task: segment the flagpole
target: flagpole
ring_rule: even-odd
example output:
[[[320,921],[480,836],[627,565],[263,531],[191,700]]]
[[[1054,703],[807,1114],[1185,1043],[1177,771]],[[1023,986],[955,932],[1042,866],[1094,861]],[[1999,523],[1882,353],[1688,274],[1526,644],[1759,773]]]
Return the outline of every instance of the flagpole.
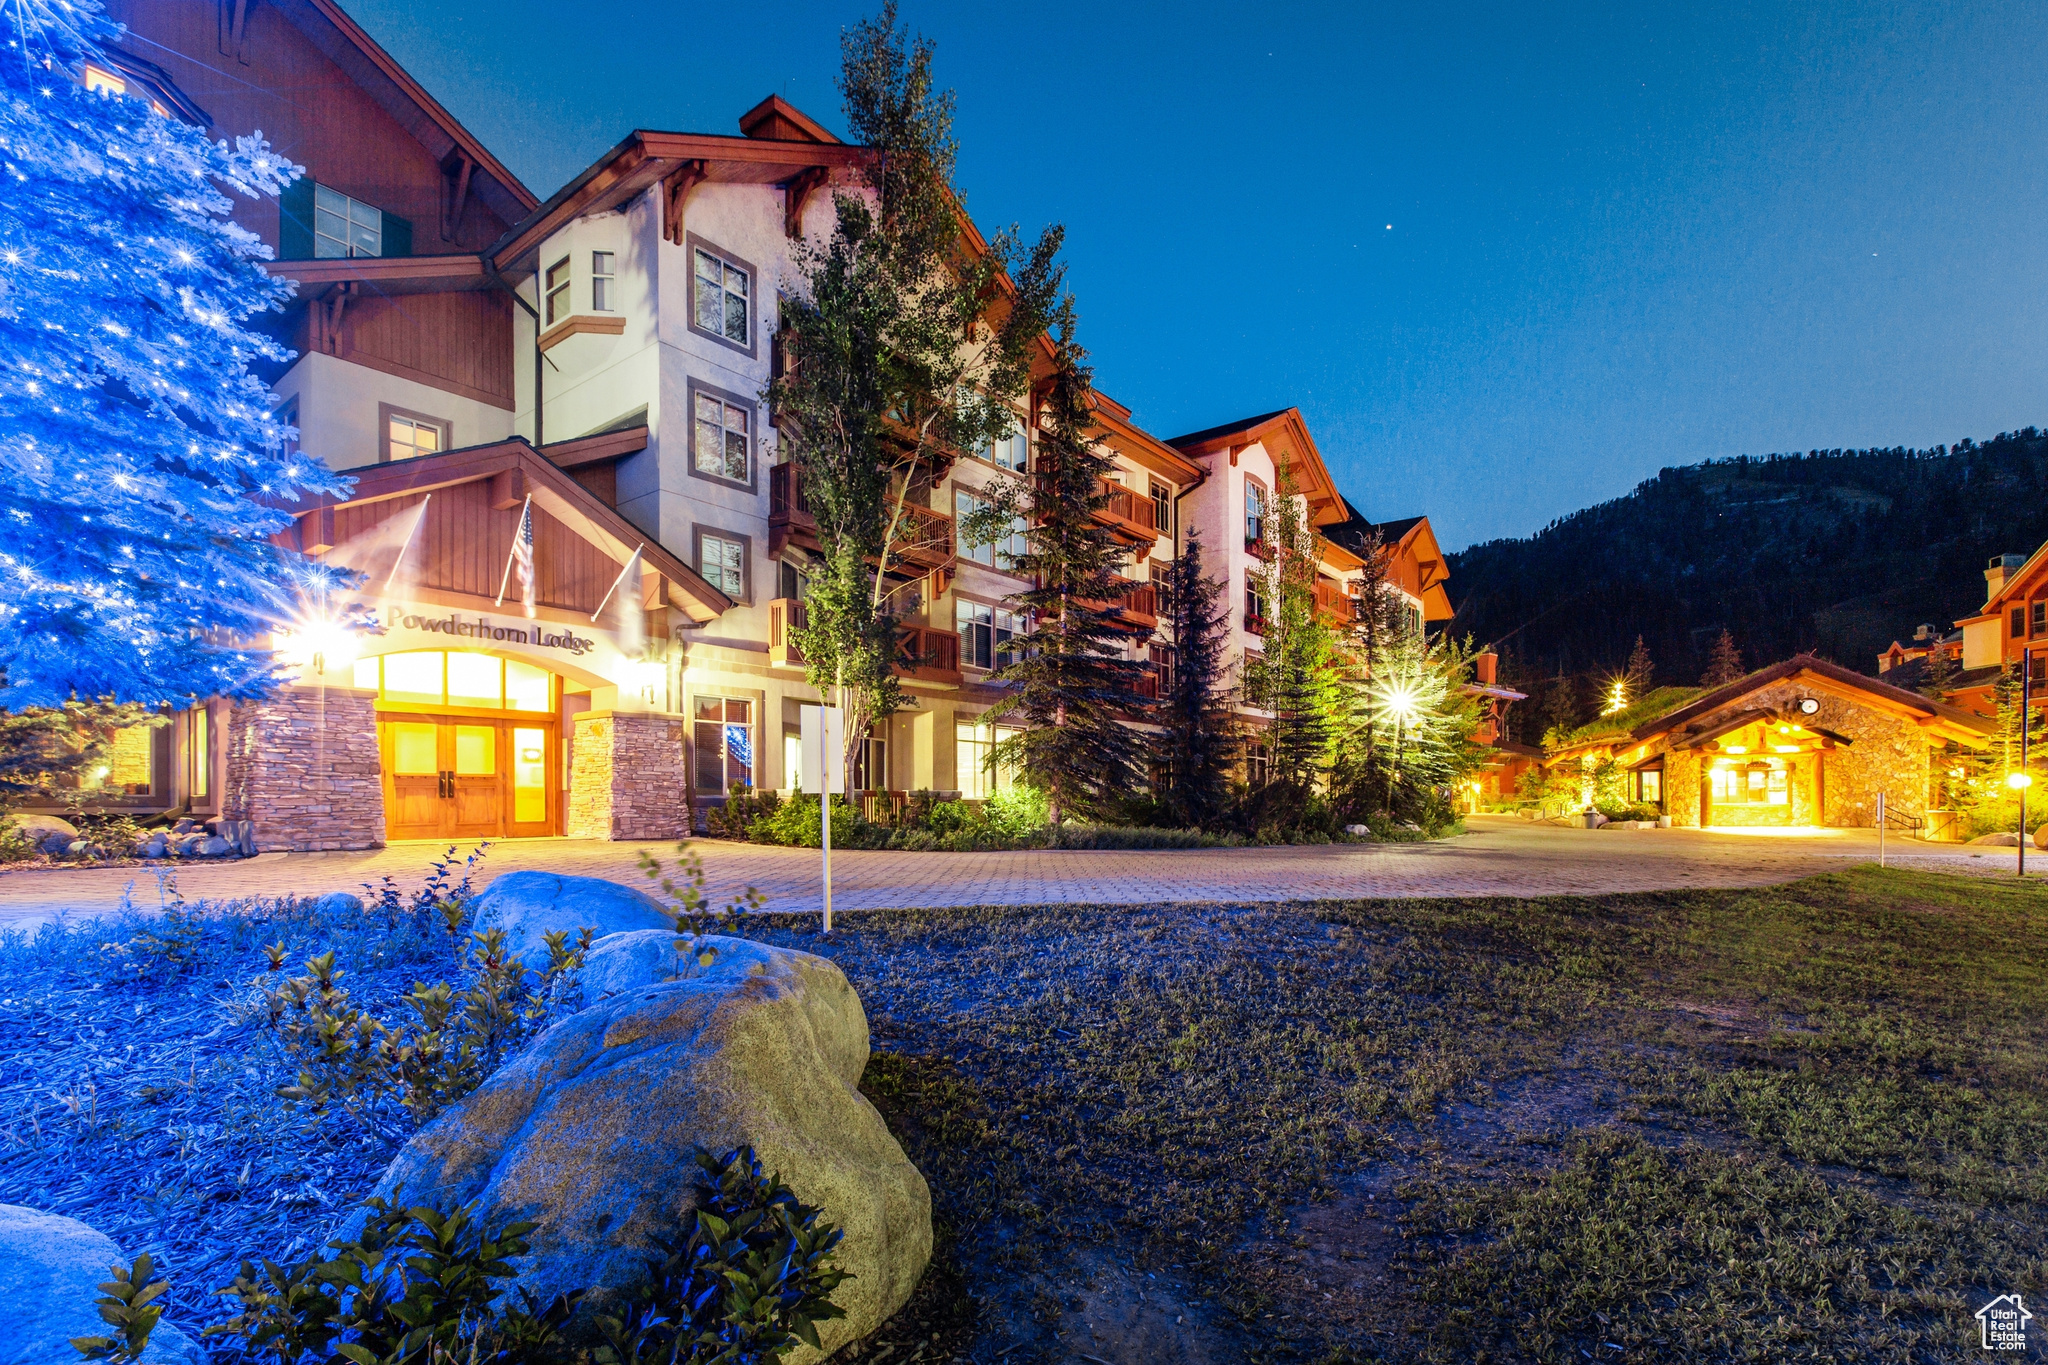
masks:
[[[387,577],[384,589],[388,592],[393,581],[413,540],[417,535],[420,527],[423,523],[431,496],[429,492],[419,505],[419,514],[405,541],[402,545]]]
[[[509,577],[520,541],[524,537],[528,524],[526,518],[530,513],[531,495],[529,492],[522,506],[522,514],[515,527],[515,532],[505,568],[501,578],[501,586],[493,606],[501,606],[509,584]]]
[[[640,561],[644,543],[635,550],[623,567],[590,619],[593,623],[597,621],[612,596],[636,563]]]

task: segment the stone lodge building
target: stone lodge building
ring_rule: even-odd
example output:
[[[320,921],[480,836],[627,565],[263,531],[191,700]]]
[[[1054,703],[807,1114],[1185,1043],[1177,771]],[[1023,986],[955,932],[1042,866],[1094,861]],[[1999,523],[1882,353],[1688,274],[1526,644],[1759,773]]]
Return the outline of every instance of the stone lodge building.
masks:
[[[1917,826],[1929,808],[1930,793],[1937,788],[1935,764],[1949,743],[1980,749],[1988,743],[1993,726],[1984,718],[1808,655],[1800,655],[1694,697],[1628,730],[1558,749],[1544,760],[1553,773],[1589,768],[1605,757],[1625,767],[1628,799],[1656,806],[1680,827],[1871,827],[1876,823],[1877,795],[1884,792],[1889,822]]]

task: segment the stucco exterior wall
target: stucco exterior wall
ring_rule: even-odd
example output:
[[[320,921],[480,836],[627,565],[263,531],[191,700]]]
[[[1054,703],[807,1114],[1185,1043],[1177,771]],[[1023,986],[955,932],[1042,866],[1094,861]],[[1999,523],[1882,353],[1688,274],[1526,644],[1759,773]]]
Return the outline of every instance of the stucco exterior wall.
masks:
[[[297,421],[302,449],[325,460],[333,469],[346,469],[379,462],[384,458],[384,434],[379,425],[381,403],[449,423],[451,449],[493,443],[514,434],[514,415],[511,411],[319,352],[304,354],[272,387],[281,400],[298,399]]]

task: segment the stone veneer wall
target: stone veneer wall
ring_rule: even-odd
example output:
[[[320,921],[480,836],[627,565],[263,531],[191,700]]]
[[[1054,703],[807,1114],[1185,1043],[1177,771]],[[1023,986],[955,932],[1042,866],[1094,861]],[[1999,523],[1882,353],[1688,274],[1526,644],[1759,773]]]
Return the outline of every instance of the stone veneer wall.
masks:
[[[267,701],[234,704],[228,715],[225,736],[225,778],[221,809],[223,818],[251,821],[257,851],[359,850],[383,846],[385,839],[385,808],[372,689],[286,687]]]
[[[690,831],[686,764],[679,721],[662,715],[592,711],[576,716],[569,800],[565,828],[568,837],[624,840],[684,838]]]
[[[1796,709],[1797,700],[1810,696],[1820,701],[1820,710],[1807,720],[1815,726],[1849,737],[1854,743],[1821,752],[1823,808],[1816,819],[1812,798],[1813,773],[1810,762],[1796,765],[1792,780],[1793,810],[1789,823],[1868,828],[1875,824],[1876,794],[1883,789],[1890,809],[1902,815],[1922,815],[1926,808],[1931,746],[1926,732],[1911,720],[1894,717],[1872,707],[1825,693],[1795,678],[1778,681],[1735,703],[1737,709]],[[1666,808],[1677,825],[1699,824],[1699,781],[1703,770],[1702,755],[1686,751],[1666,753]],[[1741,818],[1750,813],[1723,806],[1714,812],[1714,824],[1764,823]],[[1769,823],[1786,822],[1781,815]]]

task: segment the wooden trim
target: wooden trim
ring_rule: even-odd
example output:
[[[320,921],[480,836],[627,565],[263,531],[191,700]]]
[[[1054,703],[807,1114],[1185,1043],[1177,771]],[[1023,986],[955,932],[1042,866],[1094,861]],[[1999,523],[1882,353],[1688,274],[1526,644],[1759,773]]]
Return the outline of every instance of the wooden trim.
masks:
[[[333,353],[336,358],[414,382],[510,412],[517,410],[512,399],[374,356],[348,349],[338,349]]]
[[[584,314],[573,314],[541,333],[537,343],[540,350],[546,352],[570,336],[578,334],[609,335],[622,335],[625,329],[625,319],[620,316],[608,316]]]
[[[323,258],[263,261],[264,268],[271,276],[291,279],[308,288],[332,284],[369,284],[389,293],[394,285],[423,284],[436,288],[487,288],[491,285],[481,257],[473,255],[435,255],[402,257]]]
[[[558,468],[571,469],[618,458],[644,450],[649,442],[649,426],[641,425],[619,431],[603,433],[549,445],[543,448],[543,452]]]
[[[783,186],[785,197],[785,234],[794,241],[802,236],[802,217],[805,206],[812,193],[829,182],[831,174],[830,169],[824,166],[811,166],[800,172]]]
[[[678,246],[684,243],[686,202],[689,191],[708,177],[709,171],[708,164],[703,158],[685,162],[662,180],[664,239]]]

